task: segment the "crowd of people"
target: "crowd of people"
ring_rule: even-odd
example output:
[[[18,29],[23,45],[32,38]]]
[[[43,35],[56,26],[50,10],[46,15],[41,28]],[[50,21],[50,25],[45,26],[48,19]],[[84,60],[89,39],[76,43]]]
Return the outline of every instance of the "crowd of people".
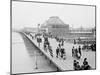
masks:
[[[64,42],[65,41],[61,40],[57,42],[59,42],[57,49],[56,47],[56,57],[59,58],[59,57],[63,59],[67,59],[65,57],[66,55],[64,47],[63,49],[64,43]],[[44,47],[44,49],[47,53],[47,49],[49,51],[51,56],[53,57],[53,53],[52,46],[50,46],[50,43],[47,36],[43,36],[44,38],[44,45],[43,43]]]
[[[88,45],[90,44],[84,44],[82,48],[82,50],[86,50],[87,51],[91,50],[92,51],[96,51],[96,43],[91,43],[93,44]]]
[[[88,63],[87,58],[84,58],[83,64],[81,66],[78,61],[74,60],[73,67],[74,65],[73,69],[74,67],[74,70],[90,70],[91,68],[91,67]]]
[[[76,59],[74,60],[73,64],[74,70],[87,70],[91,69],[90,65],[88,63],[87,58],[84,59],[83,64],[84,65],[80,65],[80,63],[76,60],[79,60],[81,58],[82,54],[82,50],[81,46],[77,46],[79,47],[77,48],[73,46],[72,51],[72,57]],[[64,41],[65,43],[64,39],[63,39],[56,37],[55,38],[58,43],[58,45],[56,49],[56,58],[60,58],[64,60],[66,59],[66,52],[64,46]],[[50,56],[53,57],[55,56],[52,54],[54,54],[53,51],[51,44],[50,46],[50,41],[47,39],[50,37],[43,35],[44,42],[41,43],[43,43],[43,47],[45,52],[49,52]],[[34,38],[31,34],[26,33],[28,34],[28,35],[32,37],[33,38],[31,39],[36,38],[37,35],[36,34]],[[42,39],[41,38],[41,40],[42,40]]]

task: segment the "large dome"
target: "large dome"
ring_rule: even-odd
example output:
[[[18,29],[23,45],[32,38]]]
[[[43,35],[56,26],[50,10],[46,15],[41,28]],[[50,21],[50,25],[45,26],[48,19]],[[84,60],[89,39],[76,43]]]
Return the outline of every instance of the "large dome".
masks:
[[[58,37],[65,36],[68,32],[69,34],[69,25],[64,23],[58,16],[53,16],[51,17],[47,20],[41,25],[41,28],[48,29],[45,31],[52,33],[53,36],[60,36]]]
[[[65,23],[57,16],[53,16],[49,18],[46,22],[47,25],[65,25]]]
[[[53,16],[51,17],[42,24],[41,26],[45,27],[53,25],[67,25],[57,16]]]

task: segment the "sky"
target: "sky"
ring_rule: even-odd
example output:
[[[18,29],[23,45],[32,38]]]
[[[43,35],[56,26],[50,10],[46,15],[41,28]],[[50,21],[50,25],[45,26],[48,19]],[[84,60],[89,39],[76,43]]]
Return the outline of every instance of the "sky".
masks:
[[[65,24],[69,24],[70,27],[77,28],[82,27],[87,28],[94,27],[95,25],[95,7],[91,6],[87,6],[71,5],[55,4],[40,3],[30,2],[22,2],[12,1],[12,28],[16,29],[20,29],[26,27],[37,27],[39,23],[40,24],[44,23],[47,19],[48,21],[49,17],[54,16],[58,16]]]

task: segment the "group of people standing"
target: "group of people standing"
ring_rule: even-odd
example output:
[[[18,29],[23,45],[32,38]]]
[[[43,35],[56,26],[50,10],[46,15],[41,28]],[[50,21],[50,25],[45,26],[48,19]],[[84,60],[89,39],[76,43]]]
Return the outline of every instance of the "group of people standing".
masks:
[[[63,39],[62,41],[57,42],[59,43],[57,48],[56,49],[56,57],[59,58],[59,57],[63,59],[65,59],[65,49],[63,47],[64,43]],[[53,57],[53,51],[51,46],[50,45],[50,41],[49,43],[48,37],[45,37],[44,35],[44,45],[43,43],[44,47],[44,49],[47,53],[47,49],[49,51],[51,56]]]
[[[56,50],[56,56],[57,58],[60,57],[65,60],[66,59],[65,55],[66,56],[65,50],[61,44],[59,44]]]
[[[76,49],[73,45],[72,52],[72,57],[77,57],[75,58],[80,59],[82,55],[81,50],[81,46],[80,46],[77,48]]]
[[[87,58],[84,58],[83,64],[81,65],[79,65],[79,62],[75,60],[74,61],[73,65],[74,67],[73,66],[74,70],[90,70],[91,68],[91,67],[88,63]]]
[[[64,39],[60,39],[56,37],[55,39],[57,40],[58,44],[57,48],[56,49],[56,58],[60,58],[64,60],[66,59],[66,54],[64,46]],[[81,66],[80,63],[76,60],[74,60],[73,65],[74,70],[87,70],[91,69],[91,67],[88,63],[87,58],[84,58],[83,64]],[[48,52],[47,51],[50,53],[51,57],[54,57],[53,53],[52,46],[50,46],[50,43],[48,39],[50,37],[44,36],[43,35],[44,40],[43,45],[44,51]],[[75,48],[73,45],[72,52],[72,57],[79,59],[80,59],[82,55],[82,51],[80,50],[82,50],[81,46],[78,46],[78,48]],[[32,37],[33,40],[36,36],[36,34],[34,38],[30,33],[29,33],[25,33]]]

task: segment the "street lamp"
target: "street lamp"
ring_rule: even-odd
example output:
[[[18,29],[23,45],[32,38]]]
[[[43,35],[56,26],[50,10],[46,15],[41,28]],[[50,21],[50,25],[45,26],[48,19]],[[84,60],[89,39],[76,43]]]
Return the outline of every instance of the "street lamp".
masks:
[[[35,51],[35,69],[38,69],[37,62],[37,56]]]
[[[39,49],[40,47],[41,40],[40,35],[40,28],[39,30],[40,24],[38,24],[38,35],[39,37],[37,39]]]

